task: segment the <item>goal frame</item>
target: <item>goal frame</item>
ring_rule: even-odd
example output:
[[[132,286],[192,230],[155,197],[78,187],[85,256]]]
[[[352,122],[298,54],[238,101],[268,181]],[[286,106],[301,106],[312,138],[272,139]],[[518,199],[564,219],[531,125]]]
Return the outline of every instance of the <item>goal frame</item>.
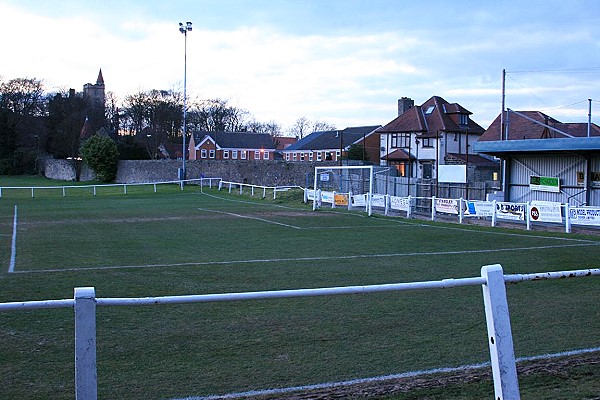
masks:
[[[373,193],[374,175],[373,165],[366,166],[362,165],[363,166],[316,166],[315,171],[313,188],[315,195],[313,201],[313,210],[316,210],[317,206],[317,195],[316,195],[318,188],[317,186],[319,177],[321,172],[327,172],[335,170],[339,171],[346,170],[367,170],[369,174],[369,186],[367,194],[367,212],[370,217],[372,211],[371,204],[371,197]]]

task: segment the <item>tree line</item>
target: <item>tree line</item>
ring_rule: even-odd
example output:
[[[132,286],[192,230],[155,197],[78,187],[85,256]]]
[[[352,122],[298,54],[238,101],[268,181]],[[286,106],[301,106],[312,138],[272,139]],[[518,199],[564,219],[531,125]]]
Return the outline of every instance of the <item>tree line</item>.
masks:
[[[0,174],[36,173],[39,157],[68,158],[78,158],[83,141],[92,134],[101,134],[114,140],[117,144],[120,159],[152,159],[161,157],[160,148],[168,144],[181,143],[183,129],[183,94],[176,90],[150,90],[129,94],[121,101],[111,92],[106,93],[104,104],[97,104],[73,89],[47,93],[42,80],[35,78],[18,78],[6,80],[0,76]],[[186,132],[211,131],[265,133],[274,137],[289,136],[301,138],[315,131],[336,129],[334,125],[300,116],[291,127],[285,129],[275,121],[261,122],[256,120],[249,111],[232,105],[225,99],[187,99]]]

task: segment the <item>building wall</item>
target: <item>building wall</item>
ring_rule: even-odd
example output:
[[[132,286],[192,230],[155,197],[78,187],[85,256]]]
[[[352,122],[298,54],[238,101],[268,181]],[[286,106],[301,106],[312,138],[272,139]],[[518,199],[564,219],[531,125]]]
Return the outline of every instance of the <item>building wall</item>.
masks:
[[[586,171],[587,160],[582,156],[561,154],[559,155],[525,155],[510,157],[508,166],[510,175],[509,184],[509,200],[515,202],[524,202],[537,200],[544,201],[551,201],[563,203],[569,202],[573,206],[584,204],[587,202],[583,184],[577,180],[577,172]],[[560,181],[560,193],[530,190],[529,181],[531,175],[536,176],[558,177]],[[600,206],[600,182],[595,182],[589,189],[589,205]],[[600,171],[600,155],[593,155],[590,161],[591,171]]]

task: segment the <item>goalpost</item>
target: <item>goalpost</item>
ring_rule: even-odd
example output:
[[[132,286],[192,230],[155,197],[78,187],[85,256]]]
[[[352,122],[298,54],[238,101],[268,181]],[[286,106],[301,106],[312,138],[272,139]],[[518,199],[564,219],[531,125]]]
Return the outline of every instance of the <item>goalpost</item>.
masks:
[[[373,192],[373,166],[332,166],[322,167],[316,166],[315,171],[313,190],[313,210],[320,206],[322,202],[331,203],[333,208],[337,205],[344,206],[365,206],[366,212],[371,216],[371,203],[370,199]]]

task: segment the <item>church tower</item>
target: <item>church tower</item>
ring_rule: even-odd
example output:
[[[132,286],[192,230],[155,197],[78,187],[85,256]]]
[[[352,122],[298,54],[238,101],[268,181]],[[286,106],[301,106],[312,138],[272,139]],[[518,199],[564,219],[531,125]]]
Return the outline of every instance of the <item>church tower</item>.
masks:
[[[83,86],[83,93],[84,97],[92,106],[104,108],[105,104],[105,86],[101,68],[100,68],[96,83],[97,84],[87,83]]]

